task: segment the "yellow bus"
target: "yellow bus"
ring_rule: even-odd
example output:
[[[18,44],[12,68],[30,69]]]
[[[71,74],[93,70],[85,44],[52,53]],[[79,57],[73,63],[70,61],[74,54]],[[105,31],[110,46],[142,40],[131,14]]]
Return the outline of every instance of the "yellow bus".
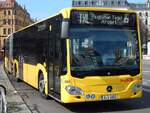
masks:
[[[63,103],[71,103],[82,102],[99,101],[114,100],[127,99],[140,98],[142,95],[142,71],[141,48],[139,21],[137,14],[133,11],[121,9],[101,8],[85,8],[81,7],[75,8],[65,8],[55,15],[44,20],[31,25],[12,34],[8,38],[5,42],[5,68],[16,77],[17,80],[21,80],[38,89],[40,93],[44,98],[49,96]]]

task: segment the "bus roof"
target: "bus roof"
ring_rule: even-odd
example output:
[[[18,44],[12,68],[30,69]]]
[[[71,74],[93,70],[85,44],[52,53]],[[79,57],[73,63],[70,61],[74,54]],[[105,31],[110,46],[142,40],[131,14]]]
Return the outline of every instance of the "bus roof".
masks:
[[[70,10],[91,10],[94,11],[92,10],[97,11],[106,11],[119,12],[135,12],[135,11],[127,8],[123,8],[119,7],[117,8],[103,7],[73,7],[69,8],[65,8],[60,11],[68,10],[72,11]]]
[[[42,20],[29,25],[30,26],[27,26],[15,32],[14,33],[14,34],[21,31],[26,29],[37,24],[42,22],[46,20],[56,16],[60,14],[62,14],[64,18],[69,18],[71,13],[71,10],[81,10],[96,11],[106,11],[110,12],[108,11],[113,12],[124,12],[133,13],[137,13],[135,11],[125,8],[108,8],[100,7],[102,8],[96,7],[73,7],[69,8],[65,8],[63,9],[59,12],[54,15],[51,16]]]
[[[69,18],[70,16],[71,10],[81,10],[94,11],[102,11],[115,12],[120,12],[133,13],[137,13],[135,11],[127,8],[111,8],[107,7],[109,8],[105,7],[73,7],[69,8],[65,8],[60,11],[60,13],[62,13],[64,18]]]

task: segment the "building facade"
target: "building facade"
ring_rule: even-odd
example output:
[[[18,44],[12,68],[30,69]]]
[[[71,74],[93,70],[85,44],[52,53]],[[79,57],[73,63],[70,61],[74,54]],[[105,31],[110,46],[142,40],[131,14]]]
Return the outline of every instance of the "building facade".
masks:
[[[77,7],[83,6],[94,7],[92,6],[97,7],[124,7],[128,5],[128,4],[127,0],[73,0],[72,5],[72,6]]]
[[[145,27],[145,31],[141,33],[144,33],[142,37],[142,44],[143,50],[143,54],[149,54],[150,56],[150,48],[147,46],[150,45],[150,0],[148,0],[143,3],[130,3],[126,0],[73,0],[72,5],[74,7],[79,7],[83,6],[90,7],[103,7],[120,8],[125,8],[135,10],[139,16],[141,20],[141,24],[142,22],[144,29]]]
[[[25,8],[21,6],[14,0],[0,0],[0,49],[2,48],[4,43],[4,39],[10,34],[24,27],[29,25],[29,24],[33,23],[32,18],[31,20],[30,15]]]

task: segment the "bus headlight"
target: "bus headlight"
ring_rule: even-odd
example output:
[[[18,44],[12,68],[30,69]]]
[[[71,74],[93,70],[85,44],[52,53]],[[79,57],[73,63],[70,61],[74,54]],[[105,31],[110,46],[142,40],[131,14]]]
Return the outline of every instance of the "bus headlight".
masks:
[[[132,89],[133,92],[137,92],[137,91],[142,89],[142,84],[135,84]]]
[[[79,88],[74,86],[66,86],[66,88],[65,88],[68,93],[72,95],[83,95],[83,91]]]

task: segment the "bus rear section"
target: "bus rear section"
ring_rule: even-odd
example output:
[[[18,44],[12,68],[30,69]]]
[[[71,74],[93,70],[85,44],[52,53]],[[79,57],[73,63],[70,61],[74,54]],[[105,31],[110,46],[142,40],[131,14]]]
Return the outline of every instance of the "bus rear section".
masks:
[[[136,13],[129,11],[124,11],[101,9],[81,9],[76,8],[71,10],[70,23],[69,29],[68,52],[69,53],[68,60],[68,73],[66,76],[62,76],[62,80],[61,89],[62,89],[61,96],[62,101],[66,103],[75,102],[102,101],[110,100],[127,99],[140,98],[142,95],[142,89],[141,58],[141,53],[139,28],[139,24],[138,19]]]
[[[11,73],[12,73],[13,68],[12,70],[13,66],[13,35],[10,35],[5,39],[4,44],[4,67],[6,71],[6,72]]]

